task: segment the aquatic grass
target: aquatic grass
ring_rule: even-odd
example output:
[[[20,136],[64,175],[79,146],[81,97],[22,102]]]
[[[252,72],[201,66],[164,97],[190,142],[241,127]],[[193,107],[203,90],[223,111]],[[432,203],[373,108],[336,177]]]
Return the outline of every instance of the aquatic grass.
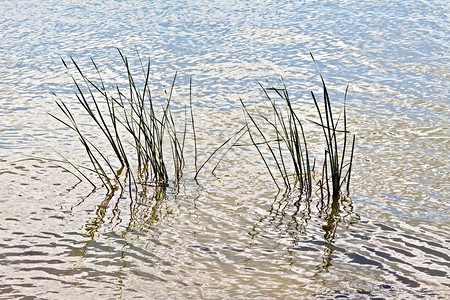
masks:
[[[197,171],[195,178],[202,168],[221,150],[226,149],[211,172],[213,172],[226,154],[234,147],[244,147],[253,146],[257,151],[265,167],[274,183],[279,190],[285,189],[289,191],[296,185],[307,197],[311,196],[314,166],[314,160],[311,161],[305,134],[302,123],[293,108],[291,102],[287,89],[282,80],[283,88],[265,88],[259,83],[266,97],[270,102],[273,117],[271,118],[261,112],[255,111],[249,108],[241,98],[240,101],[244,114],[244,119],[245,125],[219,146],[212,153],[200,167]],[[283,100],[281,104],[276,103],[275,99],[269,94],[273,92]],[[248,143],[238,143],[246,133],[251,141]],[[292,169],[287,165],[292,163],[294,174],[290,173]],[[284,182],[281,185],[278,181],[279,175]],[[290,155],[286,155],[286,149]]]
[[[246,124],[247,132],[252,143],[255,147],[257,151],[269,173],[272,179],[279,189],[280,188],[272,172],[266,159],[259,146],[260,145],[265,145],[271,154],[272,157],[275,161],[276,165],[284,180],[286,180],[286,177],[284,175],[273,149],[270,145],[270,143],[258,125],[255,119],[250,112],[249,112],[242,99],[240,99],[241,104],[243,107],[245,114],[250,120],[251,122],[257,130],[263,140],[264,141],[260,143],[256,143],[255,140],[254,135],[250,129],[248,121],[246,117]]]
[[[347,154],[348,138],[346,106],[346,102],[348,90],[348,84],[345,91],[343,109],[343,129],[338,129],[340,118],[334,118],[331,102],[326,84],[317,66],[317,64],[312,54],[310,54],[319,72],[323,90],[323,110],[320,109],[319,103],[315,94],[311,90],[311,94],[318,113],[320,123],[312,121],[322,128],[326,144],[324,165],[323,172],[323,177],[322,184],[325,180],[327,186],[328,194],[332,194],[333,197],[337,197],[341,192],[343,183],[347,181],[346,189],[349,194],[350,178],[354,153],[355,139],[355,135],[353,135],[351,149],[350,158]],[[329,180],[331,180],[331,191],[329,185]],[[340,140],[337,136],[343,134]]]
[[[212,171],[213,174],[214,172],[226,154],[234,147],[238,146],[237,142],[238,143],[248,130],[248,128],[247,124],[243,126],[229,138],[213,151],[208,157],[197,169],[194,178],[196,181],[200,172],[209,161],[221,150],[228,144],[232,141],[234,140],[234,141],[224,152],[224,153],[216,164]]]
[[[194,116],[192,105],[192,79],[191,77],[189,84],[189,101],[190,113],[192,129],[194,141],[194,161],[196,173],[197,174],[199,169],[198,166],[197,154],[198,150],[197,145],[197,139],[195,127]]]
[[[255,118],[251,116],[241,99],[241,103],[250,119],[262,138],[269,151],[278,171],[282,175],[286,189],[290,190],[289,176],[286,164],[293,165],[295,182],[299,187],[300,191],[304,192],[307,198],[311,196],[313,185],[313,178],[315,166],[315,160],[310,152],[303,125],[294,108],[284,81],[281,78],[281,88],[274,87],[266,88],[260,85],[266,97],[271,103],[274,116],[274,120],[270,120],[266,116],[259,114],[275,131],[278,150],[270,145],[270,141],[266,138],[260,126],[256,123]],[[342,194],[345,181],[347,194],[349,194],[350,182],[355,143],[355,134],[352,138],[350,155],[348,154],[349,142],[349,132],[347,128],[347,121],[346,102],[348,90],[348,85],[345,91],[342,118],[340,113],[337,119],[334,114],[327,87],[319,70],[319,75],[322,83],[323,93],[323,109],[320,108],[318,99],[313,91],[311,94],[320,122],[311,121],[315,124],[320,126],[325,140],[325,155],[322,168],[322,179],[319,185],[322,200],[325,196],[324,189],[327,196],[331,195],[335,198]],[[273,173],[255,142],[254,138],[250,136],[251,141],[257,149],[274,181]],[[282,101],[285,107],[281,108],[268,92],[273,91]],[[286,147],[290,155],[286,158],[282,152]],[[317,63],[312,55],[311,56],[317,67]],[[344,124],[340,127],[340,120]]]
[[[50,115],[75,132],[84,148],[94,170],[106,188],[111,192],[118,188],[123,189],[122,181],[119,177],[124,170],[131,190],[131,186],[146,185],[167,186],[170,179],[167,165],[169,161],[174,172],[173,181],[177,183],[181,178],[184,165],[184,142],[187,131],[186,119],[184,130],[180,134],[177,130],[176,123],[171,111],[171,105],[177,74],[174,75],[170,88],[165,94],[165,99],[161,102],[158,98],[158,107],[154,107],[157,103],[152,97],[150,86],[150,59],[145,66],[139,55],[139,61],[143,76],[141,84],[137,83],[128,60],[122,52],[118,50],[125,69],[127,82],[126,89],[121,89],[118,84],[114,86],[113,91],[107,90],[99,68],[93,59],[90,60],[97,75],[97,83],[90,79],[71,56],[70,63],[75,69],[77,79],[72,72],[69,63],[62,59],[64,65],[71,77],[75,87],[75,94],[77,101],[89,117],[94,127],[98,128],[106,140],[105,144],[97,137],[95,141],[89,140],[70,109],[64,101],[56,99],[56,104],[65,116],[65,120],[50,113]],[[114,153],[115,163],[105,153]],[[190,99],[191,118],[193,119],[192,104]],[[172,153],[171,158],[166,157],[167,153]],[[169,146],[171,151],[166,151]]]
[[[69,128],[76,132],[79,140],[83,146],[93,167],[95,172],[106,187],[110,190],[114,189],[107,175],[104,164],[100,161],[105,161],[107,167],[114,172],[114,169],[109,161],[97,147],[88,139],[85,136],[81,131],[77,122],[69,109],[64,102],[60,101],[56,101],[56,103],[60,109],[65,115],[70,122],[70,124],[57,117],[50,113],[50,115],[65,125]],[[99,154],[100,158],[95,154],[97,153]],[[89,182],[95,186],[90,180]],[[85,174],[82,176],[86,178]],[[77,99],[80,100],[80,98]]]
[[[56,104],[66,118],[50,115],[75,132],[87,155],[93,170],[110,193],[117,189],[123,190],[127,180],[130,191],[133,185],[152,185],[165,188],[171,179],[177,184],[181,178],[185,164],[184,153],[189,118],[191,123],[194,139],[195,171],[194,181],[203,168],[220,150],[226,149],[211,172],[214,172],[227,153],[234,147],[255,147],[268,173],[279,190],[284,188],[288,193],[295,187],[308,198],[312,195],[316,173],[315,168],[317,155],[311,153],[303,124],[298,113],[303,107],[295,107],[283,79],[280,80],[281,87],[265,87],[258,81],[265,97],[269,102],[269,113],[262,113],[247,106],[243,99],[239,99],[244,113],[244,125],[233,135],[212,152],[212,153],[199,167],[197,159],[197,145],[192,100],[192,79],[189,83],[189,113],[185,104],[184,129],[180,132],[171,110],[177,73],[173,77],[170,87],[165,92],[165,100],[153,99],[150,87],[150,59],[145,65],[138,53],[142,77],[136,79],[126,56],[118,49],[126,74],[126,84],[124,88],[116,84],[112,90],[107,90],[99,68],[92,58],[91,62],[97,76],[95,81],[85,74],[72,56],[69,61],[62,60],[74,83],[76,100],[101,134],[106,139],[106,143],[88,138],[85,129],[81,127],[65,101],[56,100]],[[355,143],[355,135],[350,144],[347,123],[346,102],[348,87],[345,92],[343,110],[336,118],[325,82],[319,71],[323,89],[323,108],[313,91],[311,94],[319,119],[311,122],[321,127],[325,143],[324,155],[321,178],[318,183],[322,200],[326,195],[336,197],[342,192],[345,182],[348,194]],[[247,133],[250,144],[239,143]],[[169,174],[168,169],[173,170],[173,178]],[[85,177],[80,168],[75,169]],[[113,158],[105,153],[113,153]],[[126,180],[120,178],[125,173]],[[71,72],[74,67],[75,75]],[[278,181],[281,176],[282,184]]]
[[[277,137],[281,138],[290,153],[290,158],[295,170],[295,178],[300,186],[300,190],[305,190],[310,197],[312,186],[312,176],[314,169],[314,161],[310,161],[310,154],[308,149],[308,145],[302,123],[293,108],[289,93],[283,80],[281,80],[282,88],[276,88],[274,87],[265,89],[261,84],[261,86],[266,96],[271,102],[276,119],[276,123],[272,125],[276,131]],[[287,117],[283,116],[282,110],[278,108],[275,101],[270,96],[268,91],[274,91],[283,101],[287,109]],[[279,144],[280,151],[279,152],[282,159],[283,167],[285,170],[283,157],[281,153],[281,145]],[[279,131],[278,123],[281,128]]]
[[[293,108],[289,94],[283,80],[281,80],[282,88],[271,87],[266,89],[260,82],[259,84],[271,105],[273,117],[272,119],[260,113],[252,114],[241,98],[240,102],[255,132],[262,140],[262,142],[257,143],[250,127],[248,131],[251,142],[257,150],[265,166],[276,185],[280,190],[280,187],[263,152],[260,148],[265,146],[266,152],[270,154],[270,158],[274,163],[277,173],[281,175],[285,189],[290,190],[293,186],[298,185],[300,191],[304,192],[307,197],[311,197],[312,185],[312,176],[314,169],[314,164],[311,160],[304,130],[301,122]],[[293,173],[294,182],[292,185],[289,178],[293,176],[289,172],[288,164],[293,166],[294,174]],[[282,101],[280,106],[269,92],[274,92]],[[266,132],[266,125],[273,129],[273,132]],[[263,121],[265,124],[258,123],[257,118]],[[287,149],[289,155],[287,158],[284,149]],[[275,135],[275,139],[267,137]]]
[[[196,177],[205,164],[217,153],[229,145],[213,170],[215,170],[225,154],[233,147],[246,147],[249,145],[236,143],[247,133],[250,141],[250,145],[254,146],[271,178],[279,190],[284,189],[289,193],[295,186],[307,198],[311,197],[316,174],[315,168],[317,155],[311,153],[310,148],[311,142],[307,140],[304,126],[297,113],[301,108],[295,108],[283,79],[280,79],[281,87],[265,87],[258,82],[266,98],[270,104],[270,113],[262,113],[249,107],[241,98],[239,100],[244,112],[244,119],[245,125],[237,132],[217,148],[213,152],[197,171]],[[311,95],[320,121],[308,120],[322,128],[322,134],[325,141],[325,154],[321,171],[321,179],[317,183],[320,190],[320,198],[331,197],[335,198],[341,194],[344,188],[343,184],[347,182],[346,189],[348,195],[355,143],[355,135],[352,139],[350,156],[348,153],[349,133],[347,126],[346,100],[348,91],[348,86],[345,92],[342,121],[341,114],[336,118],[334,114],[326,84],[319,71],[323,89],[324,106],[321,110],[317,96],[311,91]],[[282,177],[283,184],[279,184],[279,177]]]

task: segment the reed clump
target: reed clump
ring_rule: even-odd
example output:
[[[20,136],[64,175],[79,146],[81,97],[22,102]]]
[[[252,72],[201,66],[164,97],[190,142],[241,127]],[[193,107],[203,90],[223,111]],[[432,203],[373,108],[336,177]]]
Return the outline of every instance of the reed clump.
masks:
[[[177,131],[176,125],[171,109],[171,102],[175,84],[176,74],[173,79],[170,89],[165,93],[166,97],[163,101],[153,99],[150,87],[150,59],[145,65],[139,56],[142,73],[139,81],[135,78],[127,58],[122,52],[118,50],[126,71],[126,77],[127,83],[125,89],[116,84],[112,90],[108,90],[97,64],[91,59],[92,65],[97,75],[96,80],[92,79],[85,74],[75,60],[71,57],[69,61],[62,60],[74,83],[77,102],[88,116],[94,126],[99,129],[106,141],[97,138],[93,140],[89,139],[86,132],[79,123],[72,111],[63,100],[56,100],[57,105],[66,118],[50,115],[75,132],[84,149],[91,164],[91,169],[98,176],[105,187],[111,192],[119,188],[124,190],[124,183],[128,183],[129,187],[141,185],[152,185],[163,187],[168,185],[169,180],[176,182],[180,180],[184,166],[184,143],[187,127],[187,119],[183,131]],[[92,184],[96,185],[84,173],[80,167],[70,164],[75,168]],[[168,163],[174,171],[173,179],[168,173]],[[112,158],[104,153],[113,153]]]
[[[285,188],[290,189],[294,185],[298,185],[299,189],[310,195],[312,190],[312,176],[314,168],[314,163],[311,159],[303,125],[294,109],[287,88],[282,80],[282,88],[269,87],[265,89],[261,83],[260,85],[272,108],[272,118],[260,113],[252,114],[242,99],[240,101],[247,119],[246,124],[248,134],[252,144],[254,145],[263,161],[276,185],[280,188],[270,167],[268,161],[260,147],[265,147],[268,153],[270,153],[270,158],[275,164],[276,170],[282,177]],[[260,122],[267,123],[273,132],[265,132],[264,127]],[[276,97],[279,97],[282,101],[280,106],[269,92],[274,92]],[[289,163],[293,166],[294,174],[290,176],[288,165]],[[255,135],[258,135],[262,140],[258,142]],[[288,152],[288,157],[283,153],[285,148]],[[291,177],[294,179],[294,184],[291,184]],[[272,133],[272,138],[268,137]]]
[[[252,110],[240,99],[245,117],[245,125],[229,139],[216,149],[205,162],[209,161],[219,150],[230,144],[225,153],[234,147],[243,145],[237,143],[247,133],[251,144],[255,147],[261,159],[275,184],[280,190],[285,189],[288,193],[296,186],[307,199],[312,196],[314,186],[318,186],[321,199],[332,196],[334,200],[346,190],[348,196],[355,143],[355,135],[353,135],[350,143],[350,133],[347,129],[346,101],[348,86],[345,92],[343,108],[336,117],[336,112],[332,105],[326,84],[319,70],[323,91],[323,104],[312,91],[311,94],[318,117],[318,121],[308,120],[320,127],[325,144],[324,154],[322,162],[321,172],[316,170],[317,157],[321,156],[311,152],[311,143],[307,138],[303,123],[298,114],[299,109],[295,107],[282,78],[280,87],[265,87],[259,83],[266,97],[269,101],[272,113],[262,113]],[[281,176],[282,184],[278,183]],[[312,55],[312,60],[316,63]],[[204,163],[197,172],[202,168]]]
[[[347,127],[346,102],[348,90],[348,84],[345,91],[343,103],[342,116],[341,113],[337,118],[333,112],[330,97],[324,80],[319,70],[320,79],[321,79],[323,90],[323,108],[321,111],[318,99],[312,91],[311,93],[319,118],[319,122],[313,122],[322,128],[324,138],[326,143],[326,147],[324,151],[324,162],[321,183],[326,185],[326,191],[335,198],[339,196],[343,188],[345,182],[347,194],[349,194],[350,181],[355,143],[355,135],[352,135],[350,149],[348,149],[350,136]],[[311,56],[318,70],[317,64],[312,54]],[[339,124],[341,120],[341,125]]]

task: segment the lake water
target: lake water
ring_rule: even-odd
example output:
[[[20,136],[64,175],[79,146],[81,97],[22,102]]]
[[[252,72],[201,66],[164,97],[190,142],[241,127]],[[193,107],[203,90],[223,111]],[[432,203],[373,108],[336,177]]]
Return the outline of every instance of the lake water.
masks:
[[[331,299],[335,298],[368,299],[443,299],[450,296],[450,140],[449,92],[450,88],[450,4],[444,0],[388,1],[137,1],[41,1],[0,1],[0,298],[147,299]],[[59,59],[73,57],[86,72],[93,71],[89,59],[93,57],[111,86],[123,80],[123,67],[116,48],[120,48],[137,68],[137,53],[152,60],[152,87],[156,96],[161,96],[178,71],[173,113],[184,116],[181,108],[188,99],[190,77],[198,141],[200,162],[245,123],[239,98],[264,111],[264,97],[256,80],[275,85],[283,77],[296,107],[312,117],[310,91],[320,92],[320,78],[309,53],[313,54],[337,104],[341,103],[348,83],[348,127],[357,137],[350,198],[342,199],[338,208],[322,208],[314,195],[310,201],[299,201],[299,195],[281,196],[252,146],[232,149],[214,174],[208,164],[197,182],[193,180],[192,139],[187,139],[188,159],[182,183],[176,190],[172,184],[162,194],[150,189],[142,198],[107,197],[105,189],[94,190],[86,181],[81,182],[49,160],[63,156],[76,163],[87,162],[75,135],[46,113],[61,114],[54,102],[54,92],[86,120],[77,108],[70,77]]]

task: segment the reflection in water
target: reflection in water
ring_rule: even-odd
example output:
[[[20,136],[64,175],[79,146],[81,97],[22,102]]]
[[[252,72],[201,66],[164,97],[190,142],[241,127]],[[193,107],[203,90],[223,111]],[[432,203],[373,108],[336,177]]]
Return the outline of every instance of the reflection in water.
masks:
[[[139,192],[135,192],[133,197],[125,197],[129,193],[119,188],[120,193],[108,193],[92,212],[93,217],[86,220],[84,227],[86,239],[81,243],[81,247],[71,253],[80,258],[79,264],[85,264],[84,260],[95,260],[97,267],[102,264],[115,266],[115,272],[107,276],[115,278],[115,285],[116,295],[126,296],[126,283],[131,275],[145,280],[167,282],[167,280],[150,271],[157,265],[171,266],[171,262],[156,254],[146,249],[141,240],[146,240],[157,245],[170,248],[159,241],[161,232],[158,228],[163,221],[173,214],[173,209],[166,203],[176,197],[176,193],[169,198],[168,193],[173,192],[166,187],[144,185],[139,188]],[[77,205],[92,205],[87,203],[95,195],[91,193],[83,198]],[[142,270],[132,268],[137,262],[147,267]]]
[[[360,218],[358,214],[353,211],[353,203],[351,198],[346,196],[339,196],[331,198],[319,198],[315,200],[311,197],[301,197],[304,195],[294,195],[291,193],[276,197],[270,208],[269,213],[261,218],[254,226],[250,234],[254,241],[260,233],[268,234],[273,229],[281,235],[288,232],[291,242],[296,245],[286,250],[315,251],[319,248],[323,248],[322,263],[316,267],[317,272],[328,272],[332,264],[333,254],[336,250],[335,244],[336,240],[336,233],[339,224],[343,223],[348,226],[359,222]],[[308,229],[313,232],[324,231],[322,242],[314,241],[310,247],[306,244],[310,238],[307,233]],[[316,228],[308,228],[309,225]]]
[[[324,236],[325,248],[324,253],[322,258],[324,263],[319,267],[328,272],[328,268],[332,265],[331,263],[332,259],[332,255],[334,251],[333,247],[334,245],[334,241],[336,234],[336,230],[340,219],[339,215],[340,209],[339,197],[333,197],[332,201],[331,208],[326,209],[324,213],[323,212],[322,217],[327,223],[321,227],[325,232]],[[326,206],[329,207],[329,205]]]
[[[343,222],[351,225],[359,221],[359,215],[353,212],[353,205],[350,197],[342,196],[333,197],[330,205],[330,198],[327,199],[326,205],[324,205],[324,200],[320,201],[319,218],[325,220],[326,224],[321,227],[325,231],[324,238],[324,243],[325,249],[322,257],[323,263],[317,267],[318,272],[323,271],[327,272],[329,267],[332,266],[332,255],[336,249],[334,245],[335,241],[337,228],[339,223]]]
[[[130,219],[128,228],[135,230],[144,234],[151,230],[156,223],[161,221],[165,218],[173,213],[171,209],[167,204],[168,198],[166,187],[150,187],[147,186],[142,188],[137,197],[130,206]]]
[[[97,290],[99,284],[111,290],[113,294],[134,295],[129,288],[131,283],[158,285],[164,291],[174,284],[180,287],[209,287],[223,276],[235,279],[214,285],[217,289],[226,287],[233,282],[252,288],[244,278],[250,278],[259,284],[296,278],[288,288],[292,288],[303,278],[333,286],[334,282],[323,279],[336,274],[355,274],[357,290],[347,287],[347,297],[353,297],[359,291],[371,297],[386,297],[399,295],[402,286],[415,289],[419,295],[437,295],[424,287],[424,283],[447,278],[450,257],[442,235],[401,224],[396,226],[388,222],[366,220],[360,221],[359,212],[353,206],[362,203],[345,196],[332,199],[316,197],[306,198],[297,193],[267,197],[267,201],[255,202],[255,195],[248,199],[242,196],[242,191],[249,192],[245,186],[235,194],[228,190],[220,197],[220,190],[207,186],[201,188],[192,181],[181,187],[158,188],[144,185],[132,198],[120,193],[101,196],[98,190],[78,198],[82,199],[68,210],[52,207],[35,205],[40,201],[33,201],[34,205],[21,210],[20,214],[12,210],[0,213],[5,218],[0,229],[3,237],[0,263],[20,269],[20,271],[9,275],[1,289],[6,292],[12,286],[18,287],[30,277],[57,280],[63,285],[72,286],[79,280],[87,294]],[[24,180],[29,180],[33,165],[44,167],[46,163],[26,160],[7,168]],[[67,199],[61,201],[71,203],[76,189],[70,191]],[[364,285],[373,275],[374,286]],[[253,217],[247,212],[255,210],[259,213]],[[55,225],[62,229],[55,234]],[[328,295],[326,290],[317,296]],[[194,189],[186,194],[185,188]],[[330,296],[336,296],[337,292],[330,292]],[[64,174],[73,180],[72,174]],[[67,226],[75,226],[72,232]],[[178,201],[185,196],[187,201]],[[35,181],[42,185],[44,180]]]
[[[126,226],[122,233],[124,237],[130,232],[135,232],[141,235],[145,235],[158,223],[173,213],[172,209],[165,203],[168,199],[167,188],[163,186],[149,186],[143,185],[134,196],[127,199],[124,195],[128,194],[124,190],[120,190],[120,194],[116,195],[113,193],[108,193],[101,203],[95,207],[95,216],[91,219],[87,221],[85,227],[87,236],[93,241],[103,225],[108,221],[112,231],[118,226]],[[125,213],[125,221],[121,216],[123,207],[128,207],[128,212]],[[107,217],[107,209],[111,209],[110,216]],[[126,206],[125,202],[130,202]]]

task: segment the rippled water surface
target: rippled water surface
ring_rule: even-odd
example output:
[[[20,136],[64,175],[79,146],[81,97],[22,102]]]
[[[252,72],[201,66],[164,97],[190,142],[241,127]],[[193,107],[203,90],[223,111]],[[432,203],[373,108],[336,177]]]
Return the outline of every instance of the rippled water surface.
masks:
[[[450,241],[449,98],[450,82],[449,5],[447,1],[170,1],[0,1],[0,298],[87,299],[184,298],[227,299],[245,298],[272,299],[356,298],[435,299],[450,297]],[[276,85],[282,75],[296,107],[306,119],[314,118],[309,90],[320,92],[320,79],[309,54],[313,52],[333,98],[341,102],[348,83],[348,126],[357,139],[350,198],[343,198],[335,205],[320,202],[314,195],[308,202],[295,193],[285,196],[279,193],[254,148],[243,146],[229,152],[213,176],[210,164],[195,182],[192,138],[187,138],[187,162],[181,186],[159,191],[150,187],[135,200],[126,195],[109,197],[103,189],[94,190],[50,160],[63,156],[76,163],[87,163],[76,137],[47,113],[59,114],[53,92],[75,110],[82,123],[89,120],[77,109],[70,78],[59,58],[73,57],[86,72],[93,72],[90,56],[96,61],[109,85],[123,82],[124,70],[116,48],[120,48],[137,68],[137,53],[151,58],[152,88],[157,99],[169,87],[176,71],[178,75],[173,105],[176,118],[184,116],[183,106],[189,98],[189,81],[192,77],[192,96],[201,162],[245,122],[239,98],[264,111],[264,96],[255,80]]]

